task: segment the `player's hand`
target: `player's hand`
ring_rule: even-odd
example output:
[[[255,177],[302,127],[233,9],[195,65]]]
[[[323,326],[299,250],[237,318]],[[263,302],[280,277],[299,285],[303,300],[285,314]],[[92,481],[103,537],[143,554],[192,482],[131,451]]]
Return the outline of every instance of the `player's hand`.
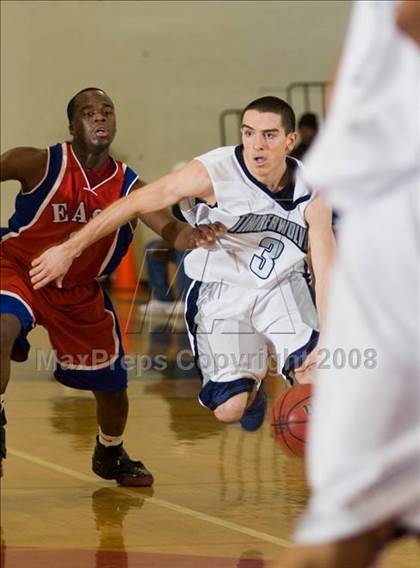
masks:
[[[34,290],[38,290],[49,283],[55,281],[58,288],[61,288],[63,279],[70,267],[74,258],[67,250],[65,244],[52,247],[32,261],[32,268],[29,273]]]
[[[294,376],[296,380],[299,384],[313,383],[314,375],[318,365],[319,346],[316,346],[310,353],[306,358],[301,367],[294,370]]]
[[[223,224],[219,222],[215,222],[215,223],[199,225],[193,229],[190,238],[191,244],[191,248],[194,248],[202,246],[208,246],[210,247],[215,244],[217,240],[227,233],[227,228]]]

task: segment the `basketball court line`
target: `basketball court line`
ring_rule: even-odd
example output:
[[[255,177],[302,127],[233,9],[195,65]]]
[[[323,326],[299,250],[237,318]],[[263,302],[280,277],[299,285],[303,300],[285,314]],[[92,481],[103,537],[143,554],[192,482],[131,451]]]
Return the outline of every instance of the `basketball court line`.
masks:
[[[145,494],[144,499],[157,506],[168,509],[181,514],[189,516],[202,521],[228,529],[254,538],[266,542],[288,549],[291,545],[288,541],[263,532],[257,531],[241,525],[188,508],[157,497],[150,497]],[[36,457],[24,452],[8,447],[7,451],[10,455],[70,477],[102,487],[104,482],[93,476],[87,475]],[[119,492],[124,492],[132,496],[133,493],[122,487],[118,487]]]

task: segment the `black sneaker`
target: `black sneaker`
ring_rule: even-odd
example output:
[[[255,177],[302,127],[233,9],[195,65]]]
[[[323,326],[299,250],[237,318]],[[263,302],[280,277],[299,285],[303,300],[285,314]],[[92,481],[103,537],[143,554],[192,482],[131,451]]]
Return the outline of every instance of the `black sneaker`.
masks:
[[[6,457],[6,447],[5,438],[6,440],[5,431],[5,426],[7,422],[5,414],[4,408],[1,408],[0,415],[0,477],[4,476],[3,475],[2,462]]]
[[[92,458],[92,470],[100,477],[108,480],[115,479],[120,486],[136,486],[147,487],[152,486],[154,480],[152,475],[147,469],[141,461],[135,461],[131,460],[122,445],[106,447],[100,443],[97,436],[96,446]]]

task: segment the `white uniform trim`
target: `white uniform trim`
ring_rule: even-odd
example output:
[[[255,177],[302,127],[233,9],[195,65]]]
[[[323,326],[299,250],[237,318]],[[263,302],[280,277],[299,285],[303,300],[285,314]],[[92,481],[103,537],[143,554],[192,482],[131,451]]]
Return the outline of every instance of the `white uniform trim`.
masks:
[[[95,194],[96,196],[96,190],[104,184],[113,178],[117,174],[118,170],[118,165],[116,161],[110,156],[114,164],[114,170],[112,174],[92,188],[88,179],[85,171],[75,153],[71,145],[70,150],[80,170],[85,181],[86,185],[83,189]]]

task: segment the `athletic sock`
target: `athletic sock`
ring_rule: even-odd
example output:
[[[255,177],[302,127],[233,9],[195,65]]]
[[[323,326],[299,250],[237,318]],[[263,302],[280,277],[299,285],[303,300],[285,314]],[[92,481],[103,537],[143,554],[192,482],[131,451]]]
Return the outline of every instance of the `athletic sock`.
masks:
[[[120,436],[113,436],[106,434],[105,435],[99,427],[99,434],[98,438],[100,443],[104,446],[106,447],[117,446],[121,444],[123,439],[122,435]]]

